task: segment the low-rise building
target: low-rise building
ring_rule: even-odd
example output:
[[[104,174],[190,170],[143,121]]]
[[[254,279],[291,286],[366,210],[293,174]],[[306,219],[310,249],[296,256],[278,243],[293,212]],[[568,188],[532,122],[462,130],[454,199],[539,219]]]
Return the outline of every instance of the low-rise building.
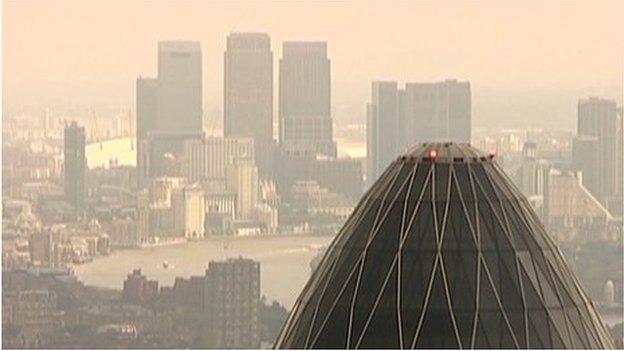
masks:
[[[62,329],[64,324],[63,317],[63,312],[58,309],[57,294],[47,290],[25,290],[23,291],[3,291],[2,302],[2,311],[3,347],[30,348],[36,348]]]

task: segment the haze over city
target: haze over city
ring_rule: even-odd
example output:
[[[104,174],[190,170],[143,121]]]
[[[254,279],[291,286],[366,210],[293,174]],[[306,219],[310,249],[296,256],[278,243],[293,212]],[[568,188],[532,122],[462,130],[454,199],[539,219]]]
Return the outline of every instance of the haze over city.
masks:
[[[624,2],[413,2],[3,1],[2,184],[2,348],[21,349],[605,349],[624,348]]]
[[[222,109],[223,55],[226,37],[230,32],[257,31],[270,33],[275,57],[281,56],[281,42],[288,40],[326,40],[332,64],[332,110],[336,123],[364,123],[370,79],[390,79],[408,81],[429,81],[454,77],[471,81],[473,86],[475,126],[556,126],[574,130],[575,99],[579,96],[600,95],[621,101],[624,52],[621,3],[616,2],[516,3],[418,2],[368,3],[280,2],[155,2],[148,6],[140,2],[8,2],[4,3],[3,24],[4,110],[26,105],[105,105],[133,106],[133,80],[137,75],[150,76],[156,71],[156,42],[160,40],[185,39],[200,41],[203,48],[204,112],[211,125],[220,126]]]

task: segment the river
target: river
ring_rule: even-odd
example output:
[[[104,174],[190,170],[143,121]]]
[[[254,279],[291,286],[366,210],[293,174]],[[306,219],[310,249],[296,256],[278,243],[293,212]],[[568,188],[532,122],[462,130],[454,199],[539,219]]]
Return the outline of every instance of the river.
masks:
[[[136,166],[136,139],[129,137],[123,137],[87,144],[85,150],[88,168],[92,169],[98,167],[109,168],[113,165],[120,166]],[[341,157],[365,157],[366,153],[366,146],[365,142],[342,139],[337,139],[338,153]]]
[[[172,285],[176,276],[187,278],[192,275],[203,275],[209,261],[241,256],[254,259],[261,263],[261,293],[270,301],[275,299],[290,309],[310,276],[310,268],[309,263],[316,253],[318,248],[331,242],[332,236],[301,236],[273,237],[222,239],[211,239],[174,245],[131,250],[114,251],[110,256],[96,258],[92,262],[75,266],[74,270],[79,279],[87,285],[118,289],[122,289],[126,275],[136,268],[141,268],[143,273],[149,279],[158,280],[160,285]],[[168,269],[161,267],[164,260],[170,264]]]
[[[136,166],[136,155],[135,138],[126,137],[91,143],[85,146],[85,152],[88,168],[92,169],[97,167],[108,168],[112,165],[121,166]]]

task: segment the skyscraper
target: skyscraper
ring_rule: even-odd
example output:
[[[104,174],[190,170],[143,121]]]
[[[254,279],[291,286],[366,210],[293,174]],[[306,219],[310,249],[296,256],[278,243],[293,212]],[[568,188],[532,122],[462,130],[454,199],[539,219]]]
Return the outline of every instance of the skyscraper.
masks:
[[[595,192],[593,195],[604,205],[606,205],[610,196],[614,195],[618,188],[617,181],[618,172],[617,167],[618,162],[617,158],[618,154],[618,119],[616,101],[593,97],[578,101],[578,128],[577,133],[579,137],[593,137],[597,139],[596,172],[597,176],[595,189],[589,189]]]
[[[145,78],[139,77],[136,82],[136,137],[137,159],[137,175],[138,181],[141,186],[146,185],[145,181],[147,177],[147,160],[146,143],[149,131],[156,130],[157,107],[156,103],[156,99],[158,84],[158,80],[154,78]]]
[[[613,215],[617,217],[624,218],[624,145],[624,107],[620,106],[618,110],[617,130],[616,169],[617,170],[616,177],[616,186],[615,195],[607,205],[611,210]]]
[[[168,135],[182,134],[187,135],[198,135],[202,133],[202,57],[200,43],[191,41],[164,41],[158,43],[158,78],[138,78],[136,84],[137,152],[138,184],[140,188],[147,185],[149,177],[153,176],[154,171],[150,169],[150,159],[159,159],[165,153],[171,153],[176,150],[161,150],[159,155],[155,155],[148,144],[149,137],[156,134],[162,135],[164,133]],[[176,149],[181,149],[181,144],[171,144]],[[182,142],[184,138],[174,138]]]
[[[465,144],[445,143],[426,143],[397,158],[372,186],[338,234],[299,297],[276,343],[275,348],[298,349],[302,348],[339,349],[371,348],[375,349],[526,348],[612,348],[614,343],[574,274],[526,200],[492,158]]]
[[[404,90],[399,91],[400,111],[400,129],[403,133],[400,146],[403,150],[418,142],[447,141],[469,143],[471,136],[471,91],[469,82],[460,82],[456,80],[446,80],[442,82],[426,83],[407,83]]]
[[[224,137],[249,138],[253,139],[257,152],[257,165],[262,176],[266,177],[271,173],[273,154],[273,54],[271,50],[270,37],[263,33],[231,33],[227,39],[227,48],[224,54]]]
[[[381,173],[400,152],[400,130],[399,111],[398,90],[396,82],[386,82],[374,81],[372,85],[371,101],[367,106],[367,183],[372,184]]]
[[[285,150],[296,153],[314,153],[335,157],[337,153],[333,137],[331,111],[331,96],[330,61],[327,56],[327,42],[283,42],[283,56],[280,61],[279,74],[279,104],[280,142]]]
[[[446,80],[442,82],[426,83],[407,83],[403,89],[397,88],[397,82],[373,82],[372,87],[371,101],[367,107],[367,183],[372,184],[386,167],[397,155],[406,150],[412,145],[419,142],[446,141],[469,143],[471,138],[471,91],[469,82],[460,82],[456,80]]]
[[[199,42],[187,41],[161,41],[158,46],[158,69],[157,110],[157,119],[156,128],[160,130],[175,131],[202,131],[202,54]]]
[[[599,193],[599,180],[600,176],[598,172],[598,138],[590,136],[578,136],[572,139],[572,169],[577,172],[581,172],[582,183],[594,196]]]
[[[65,126],[64,133],[64,192],[66,200],[79,211],[84,210],[84,203],[86,192],[86,185],[85,181],[86,171],[85,140],[85,128],[79,127],[75,121]]]

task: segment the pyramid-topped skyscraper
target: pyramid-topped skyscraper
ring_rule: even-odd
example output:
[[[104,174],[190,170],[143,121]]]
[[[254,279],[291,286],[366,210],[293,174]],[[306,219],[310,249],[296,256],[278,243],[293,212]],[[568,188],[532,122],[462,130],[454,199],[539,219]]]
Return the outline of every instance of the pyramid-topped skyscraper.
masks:
[[[613,344],[598,315],[572,272],[526,200],[498,166],[493,155],[486,155],[465,144],[431,143],[421,145],[394,161],[366,194],[333,242],[301,294],[276,343],[277,348],[564,348],[612,348]]]

